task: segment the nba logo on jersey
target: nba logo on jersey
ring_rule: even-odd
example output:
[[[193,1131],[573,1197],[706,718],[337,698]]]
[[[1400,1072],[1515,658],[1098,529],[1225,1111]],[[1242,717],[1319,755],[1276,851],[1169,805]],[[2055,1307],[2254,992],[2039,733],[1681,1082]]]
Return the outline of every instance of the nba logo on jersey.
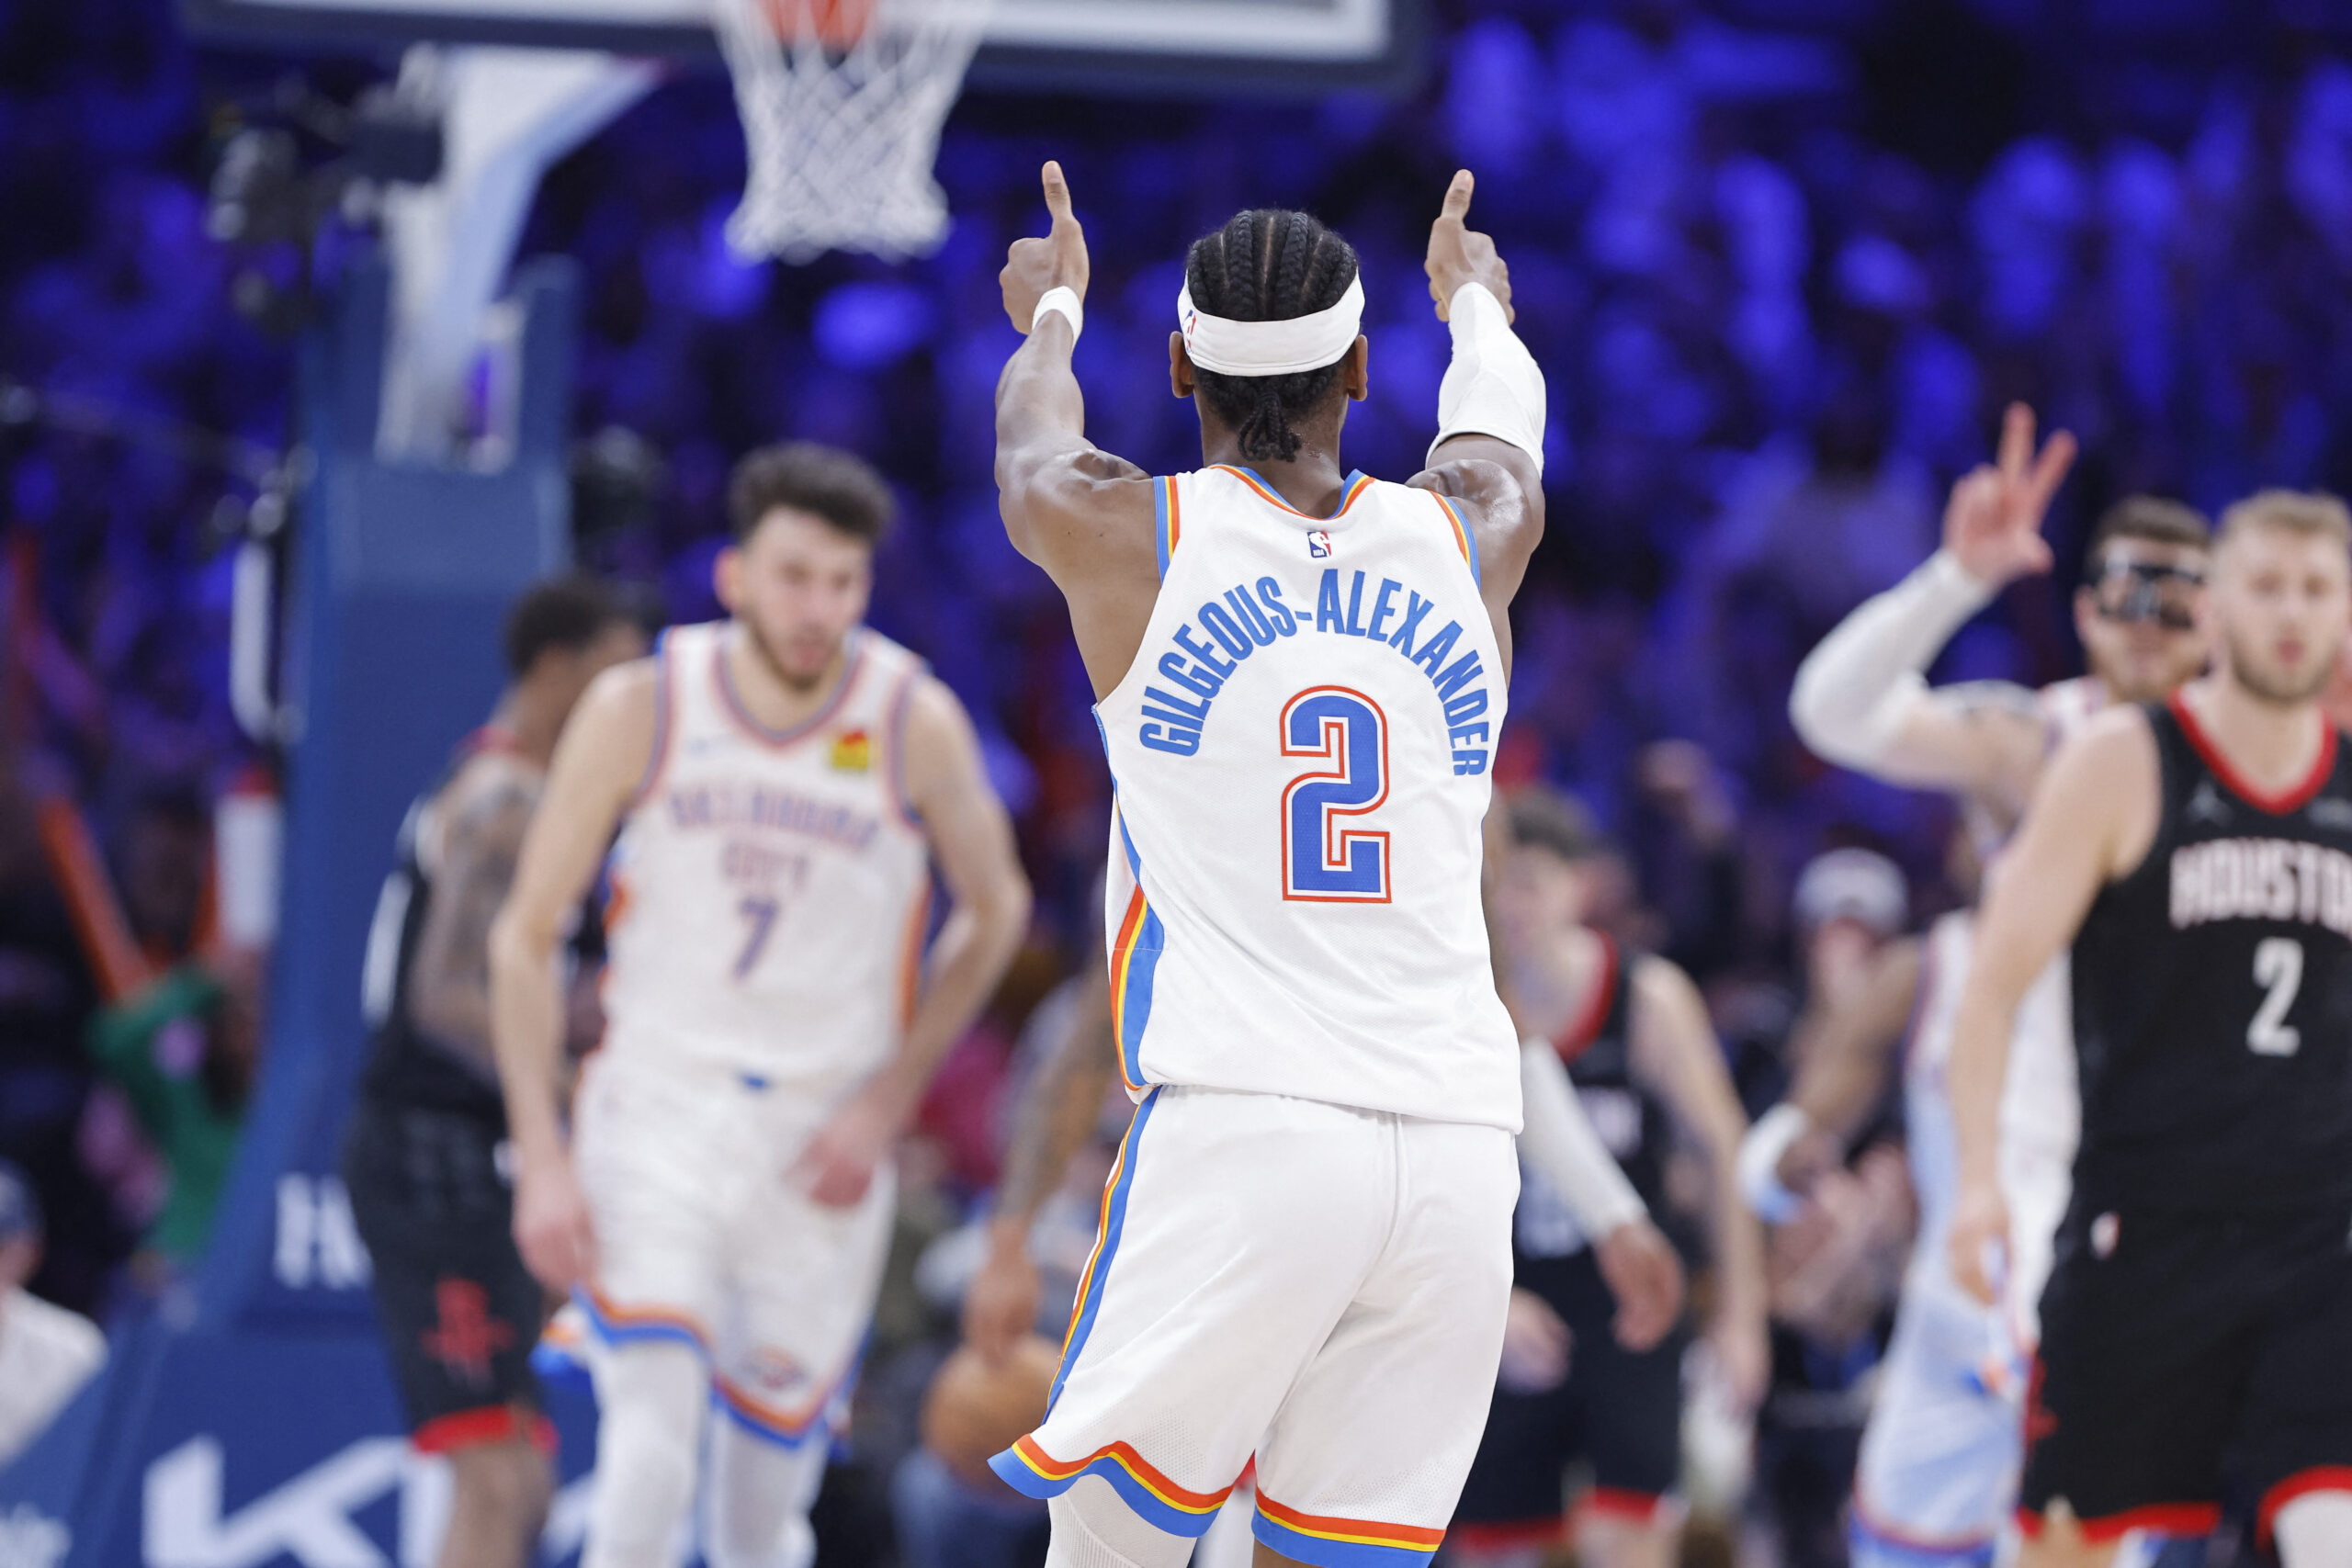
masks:
[[[1319,529],[1307,531],[1306,539],[1310,558],[1317,559],[1329,558],[1334,552],[1330,535],[1328,531]]]

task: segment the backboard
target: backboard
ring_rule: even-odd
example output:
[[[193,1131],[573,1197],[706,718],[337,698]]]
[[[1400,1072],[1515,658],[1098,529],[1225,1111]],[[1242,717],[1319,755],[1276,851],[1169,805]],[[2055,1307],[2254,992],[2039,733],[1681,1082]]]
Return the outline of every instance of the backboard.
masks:
[[[993,0],[985,42],[973,72],[982,84],[1085,90],[1091,86],[1160,85],[1193,92],[1224,88],[1304,93],[1404,85],[1416,64],[1420,0]],[[370,47],[431,40],[606,50],[618,53],[717,62],[708,0],[182,0],[182,10],[199,37],[307,48]]]

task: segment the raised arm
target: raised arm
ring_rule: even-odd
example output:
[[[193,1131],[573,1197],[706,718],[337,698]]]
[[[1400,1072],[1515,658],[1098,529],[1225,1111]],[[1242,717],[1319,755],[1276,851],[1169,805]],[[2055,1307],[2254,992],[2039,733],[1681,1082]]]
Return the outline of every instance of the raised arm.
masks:
[[[524,837],[512,887],[489,930],[491,1031],[515,1157],[514,1231],[521,1256],[540,1281],[553,1291],[566,1292],[594,1272],[594,1247],[585,1204],[566,1147],[559,1088],[565,1012],[559,951],[566,928],[606,854],[616,823],[650,764],[654,745],[658,671],[652,660],[637,660],[599,675],[574,709],[553,754],[540,803]]]
[[[1023,1091],[988,1230],[988,1255],[965,1293],[962,1314],[964,1337],[991,1360],[1001,1360],[1035,1323],[1041,1293],[1040,1275],[1027,1250],[1029,1234],[1045,1201],[1060,1186],[1071,1160],[1093,1135],[1117,1073],[1117,1049],[1106,969],[1097,948],[1064,1033],[1051,1043]]]
[[[2053,759],[2030,806],[2018,835],[1992,869],[1974,932],[1969,971],[1956,1016],[1948,1071],[1961,1180],[1950,1242],[1951,1268],[1962,1287],[1988,1305],[1996,1297],[1987,1251],[2007,1245],[2007,1214],[1998,1179],[1997,1142],[2000,1104],[2017,1007],[2036,978],[2069,945],[2102,886],[2141,858],[2153,836],[2160,807],[2154,744],[2144,719],[2136,708],[2102,714]]]
[[[923,675],[912,694],[905,730],[907,783],[910,803],[923,824],[952,908],[927,956],[922,988],[893,1058],[830,1119],[796,1162],[812,1195],[820,1202],[845,1206],[862,1199],[878,1165],[911,1119],[940,1062],[986,1004],[1025,934],[1030,910],[1030,887],[1020,866],[1010,820],[984,771],[978,741],[965,709],[943,682]]]
[[[2013,816],[2021,810],[2044,757],[2043,728],[2027,694],[2013,688],[1928,688],[1924,672],[1956,631],[2010,581],[2049,570],[2052,556],[2039,531],[2052,497],[2075,458],[2072,435],[2055,432],[2036,456],[2033,412],[2019,403],[2007,411],[1997,465],[1981,466],[1955,483],[1944,515],[1943,547],[1901,583],[1862,604],[1823,640],[1800,668],[1791,696],[1791,717],[1805,743],[1825,759],[1896,784],[1966,793]]]
[[[1058,163],[1047,162],[1042,178],[1052,226],[1046,237],[1016,240],[1000,278],[1007,315],[1025,340],[1005,366],[996,394],[996,475],[1001,515],[1015,548],[1047,572],[1069,600],[1074,635],[1099,698],[1118,684],[1139,646],[1158,589],[1157,513],[1151,480],[1135,465],[1095,447],[1084,435],[1084,400],[1070,363],[1082,319],[1090,266],[1082,229],[1072,212],[1069,192]]]
[[[1738,1151],[1748,1126],[1702,1000],[1688,976],[1667,960],[1653,957],[1643,960],[1632,975],[1631,1066],[1637,1078],[1657,1094],[1709,1166],[1711,1200],[1708,1205],[1715,1275],[1715,1314],[1709,1337],[1732,1391],[1746,1408],[1753,1408],[1763,1397],[1770,1371],[1767,1318],[1768,1302],[1761,1229],[1744,1200],[1738,1178]]]
[[[1481,591],[1507,665],[1511,650],[1508,609],[1544,533],[1543,451],[1546,408],[1543,373],[1514,333],[1509,272],[1489,237],[1465,227],[1475,180],[1464,169],[1456,173],[1431,231],[1425,265],[1438,316],[1448,324],[1453,355],[1440,389],[1440,428],[1422,471],[1408,481],[1456,502],[1479,549]]]

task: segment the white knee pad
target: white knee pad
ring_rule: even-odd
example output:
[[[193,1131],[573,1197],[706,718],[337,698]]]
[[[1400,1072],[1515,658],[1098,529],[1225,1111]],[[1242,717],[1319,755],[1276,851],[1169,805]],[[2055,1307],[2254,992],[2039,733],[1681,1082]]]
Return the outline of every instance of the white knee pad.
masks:
[[[808,1516],[821,1483],[828,1456],[827,1432],[814,1429],[797,1447],[786,1447],[744,1430],[722,1412],[712,1425],[710,1482],[705,1524],[705,1551],[710,1568],[810,1568],[816,1548]]]
[[[2280,1507],[2272,1523],[2272,1533],[2284,1568],[2352,1568],[2352,1493],[2342,1491],[2315,1491],[2294,1498]]]
[[[1183,1568],[1194,1545],[1191,1539],[1166,1532],[1147,1522],[1123,1502],[1106,1480],[1087,1474],[1048,1503],[1051,1536],[1046,1568]]]
[[[599,1407],[596,1482],[581,1568],[666,1568],[675,1561],[682,1528],[687,1519],[695,1483],[699,1444],[709,1395],[708,1376],[698,1353],[684,1345],[653,1342],[608,1348],[595,1359],[595,1383]]]

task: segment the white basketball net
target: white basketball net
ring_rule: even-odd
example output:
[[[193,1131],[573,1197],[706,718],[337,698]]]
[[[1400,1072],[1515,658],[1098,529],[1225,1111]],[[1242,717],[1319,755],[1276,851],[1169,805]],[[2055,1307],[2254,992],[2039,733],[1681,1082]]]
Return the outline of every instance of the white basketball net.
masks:
[[[733,82],[750,156],[747,188],[725,231],[730,249],[748,261],[775,256],[797,264],[833,249],[861,251],[893,259],[930,254],[944,239],[949,220],[945,198],[932,174],[942,128],[981,37],[988,0],[713,0],[715,26]],[[853,41],[826,44],[826,19],[847,11],[865,11],[868,18]]]

